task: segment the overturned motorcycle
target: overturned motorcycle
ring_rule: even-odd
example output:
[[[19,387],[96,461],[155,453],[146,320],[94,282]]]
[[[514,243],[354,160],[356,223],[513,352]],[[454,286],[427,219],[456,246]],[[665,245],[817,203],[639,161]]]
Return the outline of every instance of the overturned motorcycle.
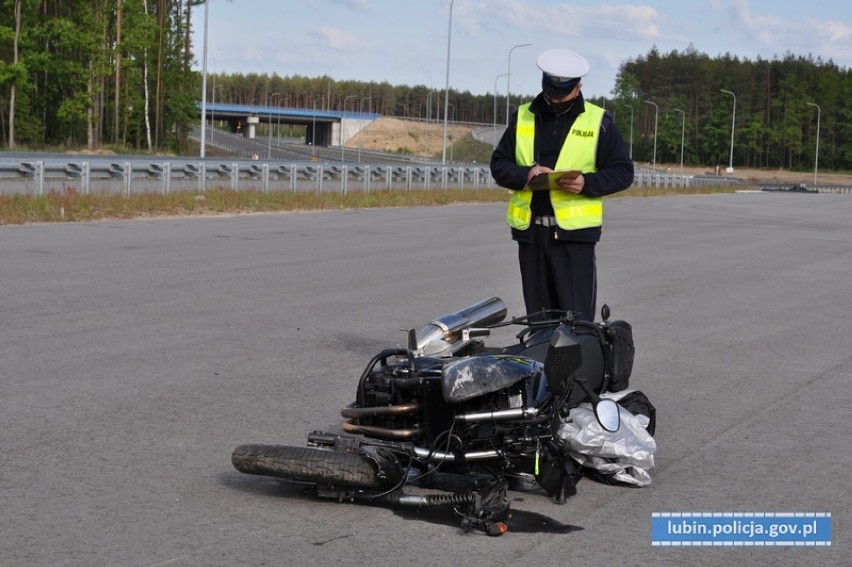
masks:
[[[460,517],[463,531],[480,530],[490,535],[502,535],[509,510],[507,489],[542,490],[560,504],[576,492],[576,482],[585,475],[607,483],[643,486],[649,483],[656,446],[654,441],[655,409],[643,392],[628,389],[635,354],[631,326],[623,321],[609,321],[610,309],[604,305],[601,323],[576,320],[571,312],[546,311],[505,321],[507,311],[503,300],[494,297],[436,319],[419,331],[408,330],[407,347],[385,349],[371,359],[358,381],[354,402],[342,409],[343,433],[310,432],[307,447],[255,444],[239,445],[232,453],[233,467],[244,473],[277,477],[310,486],[318,496],[345,502],[362,502],[401,506],[453,506]],[[483,339],[496,327],[518,325],[517,343],[504,347],[487,347]],[[454,492],[405,494],[404,486],[435,487],[429,482],[448,475],[464,486]]]

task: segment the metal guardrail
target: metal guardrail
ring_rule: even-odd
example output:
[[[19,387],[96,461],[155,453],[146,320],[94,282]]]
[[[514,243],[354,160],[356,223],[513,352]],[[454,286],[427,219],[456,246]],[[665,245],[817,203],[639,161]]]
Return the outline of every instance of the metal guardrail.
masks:
[[[252,160],[195,160],[179,159],[156,161],[140,159],[117,159],[96,158],[76,160],[58,159],[17,159],[0,158],[0,194],[17,194],[42,195],[52,192],[65,193],[73,191],[83,194],[103,192],[130,195],[136,193],[168,193],[179,190],[205,191],[209,188],[228,188],[233,190],[345,192],[352,190],[366,191],[392,189],[444,189],[448,188],[475,189],[497,187],[487,166],[467,165],[435,165],[345,164],[314,162],[283,162]]]
[[[773,184],[759,184],[761,191],[766,192],[812,193],[833,194],[852,194],[852,186],[844,185],[816,185],[771,183]]]
[[[93,157],[71,159],[61,154],[0,155],[0,194],[43,195],[49,193],[122,193],[128,196],[135,193],[170,193],[174,191],[204,191],[210,188],[228,188],[235,190],[340,192],[403,189],[501,189],[494,181],[487,165],[470,164],[386,163],[351,163],[328,161],[286,161],[274,160],[166,158],[159,160],[132,156]],[[681,188],[738,184],[752,186],[756,184],[734,178],[709,175],[675,175],[637,166],[633,185],[644,187]],[[810,192],[852,194],[852,186],[809,186]]]
[[[810,185],[785,183],[765,184],[733,177],[725,177],[717,175],[677,175],[658,171],[651,168],[636,166],[634,185],[645,187],[680,188],[697,187],[708,187],[734,185],[740,185],[750,187],[758,187],[763,191],[775,191],[802,192],[826,194],[852,194],[852,185],[833,185],[826,184]]]

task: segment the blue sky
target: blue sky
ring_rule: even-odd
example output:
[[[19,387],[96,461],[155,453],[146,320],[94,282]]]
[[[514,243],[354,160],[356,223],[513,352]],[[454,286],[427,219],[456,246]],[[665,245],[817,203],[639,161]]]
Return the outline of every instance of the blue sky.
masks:
[[[809,2],[780,2],[776,0],[668,0],[616,3],[585,2],[579,3],[543,0],[453,0],[450,44],[449,87],[478,94],[506,93],[506,73],[512,68],[509,83],[512,93],[534,95],[539,91],[541,74],[534,64],[539,52],[563,46],[580,52],[591,62],[592,70],[583,82],[585,96],[610,96],[620,62],[647,54],[653,45],[663,52],[693,48],[714,57],[726,53],[749,59],[782,57],[786,52],[833,61],[841,67],[852,68],[852,3],[848,0],[813,0]],[[276,73],[281,76],[328,76],[333,79],[385,82],[395,85],[421,85],[442,90],[446,81],[450,0],[209,0],[208,29],[208,72]],[[196,30],[194,41],[200,70],[202,57],[204,9],[199,7],[194,15]]]

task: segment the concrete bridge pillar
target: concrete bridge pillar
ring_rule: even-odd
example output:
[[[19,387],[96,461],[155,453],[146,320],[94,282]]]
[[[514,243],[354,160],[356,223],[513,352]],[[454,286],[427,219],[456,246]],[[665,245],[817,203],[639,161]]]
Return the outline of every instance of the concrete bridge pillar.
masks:
[[[246,133],[243,133],[250,139],[255,139],[256,135],[256,127],[259,122],[259,116],[249,116],[247,119],[248,128]]]

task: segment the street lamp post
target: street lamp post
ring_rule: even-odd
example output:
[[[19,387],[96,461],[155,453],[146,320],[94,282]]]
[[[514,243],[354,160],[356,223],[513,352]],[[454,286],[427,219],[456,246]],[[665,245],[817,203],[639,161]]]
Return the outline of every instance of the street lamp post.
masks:
[[[654,106],[655,110],[654,142],[653,151],[653,157],[652,168],[655,169],[656,167],[656,159],[657,137],[658,115],[658,105],[654,102],[646,99],[646,103]]]
[[[315,156],[316,152],[315,148],[316,146],[315,142],[316,134],[315,136],[316,130],[316,104],[317,100],[321,100],[322,96],[318,97],[315,97],[313,101],[312,131],[312,144],[311,142],[312,150],[312,156]]]
[[[340,133],[341,159],[341,163],[344,163],[345,147],[342,137],[343,135],[343,118],[341,118]],[[357,98],[357,95],[349,95],[344,98],[343,105],[343,112],[345,113],[346,109],[346,105],[347,101],[351,98]]]
[[[207,76],[207,51],[209,1],[204,2],[205,7],[203,33],[204,37],[203,42],[202,75],[202,90],[201,113],[200,157],[205,159],[206,135],[206,98]]]
[[[432,90],[427,94],[426,103],[426,123],[431,122],[432,111],[431,104],[432,95],[437,93],[437,90]]]
[[[685,122],[685,111],[678,109],[673,109],[674,111],[682,114],[682,125],[681,144],[680,167],[680,175],[683,176],[684,147]]]
[[[211,130],[215,128],[215,111],[216,89],[217,87],[215,81],[215,74],[213,78],[213,83],[211,91],[211,115],[210,124]]]
[[[508,127],[509,123],[510,107],[510,80],[509,76],[511,73],[511,55],[513,50],[517,48],[524,47],[533,45],[530,42],[525,44],[519,44],[514,46],[509,50],[508,54],[507,77],[507,97],[506,120],[506,126]]]
[[[817,108],[818,114],[817,126],[816,141],[815,157],[814,174],[814,186],[817,182],[818,160],[819,148],[820,124],[821,110],[818,104],[808,102],[807,105]]]
[[[629,141],[630,139],[629,146],[629,156],[632,161],[633,140],[634,118],[634,110],[632,104],[627,106],[630,110],[630,130]]]
[[[272,133],[271,101],[277,96],[279,96],[283,93],[277,92],[267,96],[267,112],[269,120],[268,127],[268,145],[267,160],[271,159]]]
[[[736,106],[736,96],[733,92],[724,89],[720,89],[722,93],[730,94],[733,98],[732,122],[731,131],[730,156],[729,161],[729,165],[727,169],[727,173],[733,173],[733,163],[734,141],[735,124]]]
[[[429,152],[428,140],[429,138],[429,125],[431,122],[431,96],[439,91],[433,90],[427,94],[426,103],[426,121],[427,125],[425,129],[424,138],[424,152],[427,159],[430,155]]]
[[[279,104],[277,105],[279,109],[276,122],[277,141],[276,144],[279,148],[281,146],[280,121],[281,117],[280,108],[280,104],[281,100],[279,98]],[[287,99],[286,95],[284,98]]]
[[[455,106],[451,103],[450,102],[449,106],[452,111],[452,118],[451,123],[452,121],[455,125],[455,117],[456,119],[455,110]],[[451,151],[450,158],[451,163],[453,160],[453,147],[451,144],[450,149]],[[445,114],[445,118],[446,120],[446,116]]]
[[[493,148],[496,148],[497,142],[497,134],[496,136],[497,128],[497,117],[496,119],[497,111],[497,99],[498,95],[497,90],[497,82],[500,78],[510,76],[507,72],[496,77],[494,82],[493,121],[492,140],[493,144]]]
[[[359,104],[358,108],[359,116],[362,112],[362,105],[365,100],[371,102],[371,96],[367,96],[369,97],[364,97],[359,100]],[[361,147],[360,136],[359,138],[357,147],[358,153],[358,162],[361,163]]]
[[[446,152],[447,130],[448,125],[447,120],[447,115],[449,103],[449,82],[450,60],[451,33],[452,27],[452,12],[454,0],[450,0],[448,31],[447,54],[446,75],[445,84],[444,117],[443,131],[442,150],[442,163],[446,164]]]

